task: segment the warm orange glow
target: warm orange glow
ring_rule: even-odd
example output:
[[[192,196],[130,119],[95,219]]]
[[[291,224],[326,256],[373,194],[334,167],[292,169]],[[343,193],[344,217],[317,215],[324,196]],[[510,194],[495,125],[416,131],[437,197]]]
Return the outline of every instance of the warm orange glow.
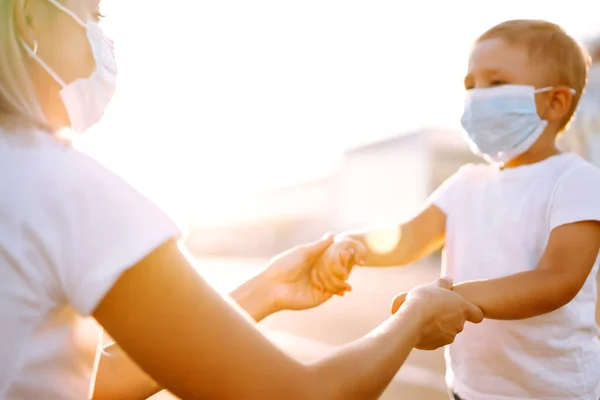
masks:
[[[391,252],[395,249],[399,242],[401,237],[401,231],[396,227],[389,227],[391,228],[386,228],[370,231],[366,238],[367,243],[370,249],[380,254],[387,254]]]

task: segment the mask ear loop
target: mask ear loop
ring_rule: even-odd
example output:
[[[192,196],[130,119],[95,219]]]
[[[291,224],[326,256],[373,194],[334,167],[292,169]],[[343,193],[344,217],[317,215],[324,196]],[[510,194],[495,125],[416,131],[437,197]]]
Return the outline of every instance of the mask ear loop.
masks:
[[[536,95],[537,93],[541,93],[549,91],[555,88],[552,86],[546,86],[548,87],[539,88],[541,89],[536,89],[535,91]],[[574,95],[576,94],[576,90],[571,88],[569,88],[569,91]]]
[[[50,66],[43,61],[37,54],[38,50],[38,43],[36,39],[33,44],[33,49],[21,38],[19,38],[21,44],[31,58],[38,62],[43,69],[63,88],[66,87],[66,83],[54,72]]]
[[[63,5],[57,1],[55,0],[46,0],[49,2],[54,5],[54,6],[68,15],[74,19],[78,24],[84,28],[86,28],[87,24],[76,14],[68,8]]]

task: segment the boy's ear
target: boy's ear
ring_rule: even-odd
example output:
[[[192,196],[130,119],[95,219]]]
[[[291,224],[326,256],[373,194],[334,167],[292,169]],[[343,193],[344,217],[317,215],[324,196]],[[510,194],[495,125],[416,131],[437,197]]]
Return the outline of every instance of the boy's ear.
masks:
[[[562,120],[571,109],[574,99],[574,94],[571,88],[563,85],[554,87],[551,91],[548,92],[548,102],[543,117],[547,120]]]

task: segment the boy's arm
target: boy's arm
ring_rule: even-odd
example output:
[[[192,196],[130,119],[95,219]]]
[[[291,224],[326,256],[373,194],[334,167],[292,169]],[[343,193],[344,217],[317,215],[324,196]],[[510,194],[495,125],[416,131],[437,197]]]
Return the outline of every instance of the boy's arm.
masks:
[[[505,320],[525,319],[551,312],[567,304],[576,296],[588,277],[600,250],[600,222],[592,221],[584,221],[560,226],[552,231],[545,251],[536,269],[496,279],[467,282],[455,285],[454,290],[482,309],[486,318]],[[404,300],[401,295],[394,302],[393,309],[394,313]]]
[[[444,244],[446,217],[443,211],[431,203],[415,217],[400,224],[378,229],[345,232],[336,236],[336,242],[349,237],[363,244],[366,249],[363,265],[377,267],[402,266],[412,263],[440,248]]]

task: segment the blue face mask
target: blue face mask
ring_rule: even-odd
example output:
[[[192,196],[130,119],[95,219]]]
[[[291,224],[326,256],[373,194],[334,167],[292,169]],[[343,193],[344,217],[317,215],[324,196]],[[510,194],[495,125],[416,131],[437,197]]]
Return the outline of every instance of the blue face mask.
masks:
[[[517,157],[527,151],[539,138],[547,126],[548,122],[541,119],[538,114],[535,102],[535,94],[551,90],[552,86],[536,90],[533,86],[518,85],[503,85],[498,87],[479,89],[472,89],[468,91],[464,111],[461,122],[466,134],[465,138],[474,153],[481,156],[491,163],[503,163]]]

